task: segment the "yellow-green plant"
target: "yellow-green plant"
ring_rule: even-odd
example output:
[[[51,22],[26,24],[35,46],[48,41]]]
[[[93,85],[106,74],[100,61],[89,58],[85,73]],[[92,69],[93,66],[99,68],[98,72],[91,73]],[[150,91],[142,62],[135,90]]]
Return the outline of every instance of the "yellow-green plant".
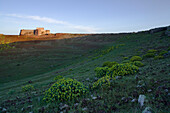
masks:
[[[146,52],[148,53],[156,53],[157,51],[158,50],[151,49]]]
[[[163,56],[157,55],[159,56],[155,56],[154,58],[155,60],[159,59],[163,59],[165,57]]]
[[[102,77],[105,76],[109,68],[107,67],[97,67],[95,70],[96,75],[94,76],[98,77]]]
[[[123,57],[123,60],[127,60],[129,58],[127,57]]]
[[[132,63],[132,64],[139,67],[143,67],[145,65],[140,61],[135,61],[133,62]]]
[[[108,61],[103,63],[103,67],[107,67],[106,66],[110,68],[111,67],[116,64],[119,64],[116,62],[110,62]]]
[[[29,84],[30,85],[26,85],[22,87],[22,91],[25,92],[34,90],[34,87],[33,86]]]
[[[150,58],[155,56],[155,53],[148,53],[144,55],[143,54],[143,58]]]
[[[103,87],[101,88],[106,88],[110,87],[110,81],[111,77],[109,76],[105,76],[101,78],[97,81],[93,83],[93,87],[94,89],[96,88]]]
[[[134,56],[132,57],[131,57],[130,61],[133,61],[131,62],[136,61],[141,61],[143,59],[139,56]]]
[[[161,56],[167,53],[168,53],[168,51],[162,50],[159,54],[159,56]]]
[[[63,76],[59,75],[58,75],[53,79],[56,81],[63,78]]]
[[[49,88],[45,93],[45,95],[43,99],[44,100],[47,102],[58,101],[62,101],[71,100],[79,97],[86,94],[88,92],[88,88],[82,84],[83,83],[77,81],[77,80],[69,78],[62,78],[64,79],[60,79]]]
[[[123,76],[137,73],[139,69],[138,67],[130,63],[127,63],[123,64],[118,64],[114,65],[110,68],[108,70],[107,75],[109,75],[111,77],[119,76]]]

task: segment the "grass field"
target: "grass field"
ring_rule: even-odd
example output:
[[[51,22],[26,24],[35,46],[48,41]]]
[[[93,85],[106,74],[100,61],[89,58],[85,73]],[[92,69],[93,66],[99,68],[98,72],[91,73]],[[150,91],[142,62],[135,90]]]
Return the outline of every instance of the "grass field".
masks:
[[[89,89],[89,93],[77,99],[63,102],[59,101],[47,103],[43,100],[44,92],[50,88],[53,83],[55,83],[54,78],[59,75],[62,75],[63,77],[75,79],[82,83],[86,86],[91,87],[98,78],[95,77],[95,67],[102,67],[103,63],[107,61],[113,62],[114,61],[121,63],[125,60],[124,56],[128,60],[133,56],[139,56],[141,57],[146,54],[148,50],[152,49],[157,50],[157,54],[164,50],[166,51],[170,51],[170,37],[164,35],[165,30],[160,32],[152,34],[146,32],[123,34],[96,34],[79,36],[63,39],[39,40],[34,40],[10,43],[11,48],[0,51],[0,110],[6,112],[18,112],[16,113],[25,112],[35,112],[33,113],[42,112],[46,113],[61,112],[73,112],[77,113],[82,112],[91,112],[102,113],[119,112],[140,113],[147,107],[151,107],[153,112],[166,113],[170,112],[169,108],[170,106],[169,90],[170,82],[170,56],[167,56],[161,59],[157,59],[153,57],[145,58],[141,61],[144,65],[144,67],[139,67],[139,72],[133,75],[123,76],[115,80],[112,80],[109,88]],[[143,107],[140,106],[137,100],[140,94],[147,96]],[[29,84],[35,87],[33,90],[26,92],[22,92],[22,87]],[[68,107],[63,107],[65,103]]]

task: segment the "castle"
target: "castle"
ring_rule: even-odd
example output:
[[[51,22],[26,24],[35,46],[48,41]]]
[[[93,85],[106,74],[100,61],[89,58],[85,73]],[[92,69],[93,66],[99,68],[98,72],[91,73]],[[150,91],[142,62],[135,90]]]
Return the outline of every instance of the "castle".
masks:
[[[34,35],[38,36],[42,35],[46,35],[50,34],[50,30],[44,30],[44,28],[37,28],[34,30],[28,30],[24,29],[20,30],[20,35],[32,35],[30,36]]]

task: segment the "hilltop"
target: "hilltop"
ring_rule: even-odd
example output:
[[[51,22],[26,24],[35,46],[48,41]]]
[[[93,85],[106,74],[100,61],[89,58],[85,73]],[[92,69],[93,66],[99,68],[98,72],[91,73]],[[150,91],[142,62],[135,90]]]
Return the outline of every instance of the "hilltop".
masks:
[[[41,36],[38,37],[1,35],[6,42],[5,46],[1,44],[0,46],[5,48],[0,50],[0,108],[1,112],[55,112],[73,112],[77,113],[82,112],[95,112],[99,113],[118,112],[134,112],[139,113],[147,110],[151,112],[169,112],[169,86],[170,86],[169,82],[170,78],[169,74],[170,70],[170,46],[169,27],[163,27],[135,33],[105,34],[58,34],[58,37],[53,35]],[[45,93],[53,84],[62,82],[60,80],[64,81],[65,79],[59,79],[61,76],[66,78],[66,81],[71,80],[67,78],[79,81],[81,85],[87,87],[88,91],[88,93],[76,99],[65,101],[61,101],[47,102],[43,100]],[[96,84],[101,83],[100,80],[106,81],[98,86]],[[106,72],[111,79],[106,77],[102,78],[102,76],[106,76]],[[114,70],[115,76],[109,75],[114,72],[112,70]],[[142,106],[141,103],[142,97],[144,102]],[[125,67],[121,69],[121,66],[127,66],[128,68]],[[120,72],[116,70],[119,70],[116,66],[120,68]],[[101,86],[106,83],[106,87]],[[128,70],[126,73],[124,69]]]

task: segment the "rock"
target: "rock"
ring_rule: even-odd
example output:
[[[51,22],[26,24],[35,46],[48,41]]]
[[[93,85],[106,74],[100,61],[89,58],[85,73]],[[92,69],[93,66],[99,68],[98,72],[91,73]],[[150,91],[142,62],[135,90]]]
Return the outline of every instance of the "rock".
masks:
[[[139,95],[138,102],[142,108],[143,104],[144,106],[144,102],[146,97],[145,95]]]
[[[131,102],[133,103],[137,100],[135,99],[131,100]]]
[[[2,112],[6,112],[7,110],[8,109],[4,108],[3,107]]]
[[[70,107],[66,104],[64,104],[64,105],[60,107],[60,110],[66,109]]]
[[[0,107],[0,110],[2,110],[2,107]]]
[[[151,92],[153,91],[150,89],[146,91]]]
[[[78,103],[76,103],[75,102],[74,107],[76,107],[80,104]]]
[[[31,109],[32,109],[33,105],[30,105],[26,108]]]
[[[93,100],[96,100],[98,98],[96,97],[92,97]]]
[[[25,109],[23,108],[21,108],[22,113]]]
[[[168,89],[163,90],[166,92],[168,92]]]
[[[150,110],[153,110],[149,107],[146,107],[142,113],[152,113],[152,111]]]
[[[127,98],[124,97],[122,97],[121,100],[123,101]]]
[[[121,76],[116,76],[116,79],[121,79]]]
[[[86,81],[90,81],[89,77],[88,79],[87,77]]]
[[[88,109],[87,108],[83,108],[82,111],[87,111]]]
[[[96,77],[94,77],[94,81],[97,81],[99,79]]]
[[[28,113],[33,113],[33,111],[32,111]]]

